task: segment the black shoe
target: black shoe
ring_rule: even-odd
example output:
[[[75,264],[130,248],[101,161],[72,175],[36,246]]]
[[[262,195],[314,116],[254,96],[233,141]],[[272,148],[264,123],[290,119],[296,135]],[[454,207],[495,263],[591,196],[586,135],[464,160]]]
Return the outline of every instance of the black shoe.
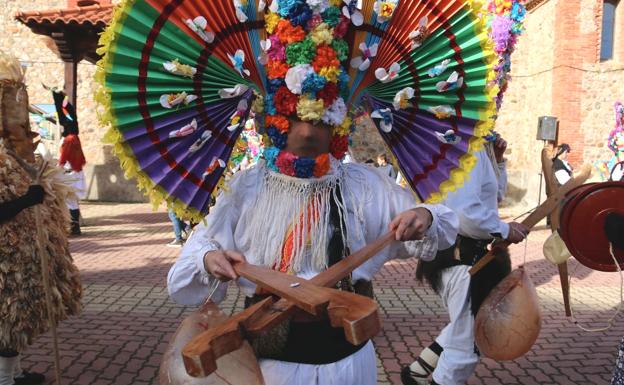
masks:
[[[70,234],[75,236],[83,234],[81,232],[80,225],[77,223],[71,223],[70,230]]]
[[[426,377],[421,377],[411,371],[409,366],[404,366],[401,371],[401,380],[403,385],[427,385],[430,383],[428,374]]]
[[[40,373],[23,371],[20,376],[14,378],[15,385],[36,385],[44,383],[45,379],[44,375]]]

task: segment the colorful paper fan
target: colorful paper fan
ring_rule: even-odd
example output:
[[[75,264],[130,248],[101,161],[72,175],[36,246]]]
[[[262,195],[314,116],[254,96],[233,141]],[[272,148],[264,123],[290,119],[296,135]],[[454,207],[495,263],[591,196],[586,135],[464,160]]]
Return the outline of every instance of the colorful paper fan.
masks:
[[[139,186],[147,192],[155,205],[165,200],[184,216],[199,219],[206,214],[211,195],[219,184],[246,120],[252,113],[252,106],[265,91],[265,71],[260,61],[264,32],[264,11],[258,5],[272,2],[245,0],[125,0],[117,10],[112,23],[101,38],[103,57],[97,77],[102,87],[97,97],[104,108],[103,121],[112,127],[105,138],[113,144],[128,177],[137,177]],[[370,113],[413,189],[421,199],[433,202],[441,200],[446,192],[460,185],[474,163],[473,152],[480,147],[492,124],[496,109],[493,99],[499,87],[487,85],[496,77],[493,64],[497,57],[491,47],[481,6],[465,0],[422,0],[376,1],[364,0],[360,8],[364,23],[358,26],[350,25],[351,31],[347,36],[353,50],[342,65],[351,70],[351,108]],[[329,0],[328,4],[348,6],[349,1]],[[353,6],[342,9],[344,15],[357,11]],[[357,48],[364,44],[365,54]],[[354,22],[358,15],[349,15]]]

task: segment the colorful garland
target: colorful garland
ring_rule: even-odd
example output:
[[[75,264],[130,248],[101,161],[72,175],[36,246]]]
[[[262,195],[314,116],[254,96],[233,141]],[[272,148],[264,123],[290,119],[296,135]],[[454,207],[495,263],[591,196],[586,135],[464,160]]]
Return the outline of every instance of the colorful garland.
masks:
[[[349,76],[341,63],[347,59],[349,48],[344,38],[351,20],[340,10],[343,0],[277,0],[272,2],[265,14],[265,22],[268,39],[261,42],[264,52],[261,59],[266,62],[267,82],[267,92],[264,99],[265,125],[267,135],[273,146],[265,151],[265,157],[270,168],[288,175],[304,178],[323,175],[329,168],[329,161],[322,155],[315,159],[297,156],[282,151],[285,147],[290,126],[289,119],[325,124],[333,127],[330,154],[337,159],[343,158],[348,148],[349,136],[352,130],[351,120],[347,115],[347,107],[344,100],[348,95]]]

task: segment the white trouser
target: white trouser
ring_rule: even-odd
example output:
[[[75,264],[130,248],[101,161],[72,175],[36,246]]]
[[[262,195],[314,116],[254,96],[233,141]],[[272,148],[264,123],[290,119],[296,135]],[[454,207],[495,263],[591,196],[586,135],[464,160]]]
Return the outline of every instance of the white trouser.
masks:
[[[377,385],[377,371],[376,358],[373,345],[370,340],[366,345],[354,354],[334,363],[322,365],[301,364],[265,359],[258,360],[266,385]],[[300,349],[306,349],[303,345]]]
[[[479,356],[475,353],[474,336],[474,318],[471,313],[470,296],[470,275],[468,271],[471,266],[459,265],[444,269],[441,274],[440,295],[449,314],[450,322],[442,331],[436,340],[444,349],[433,373],[433,378],[439,385],[464,385],[473,373],[479,360]]]

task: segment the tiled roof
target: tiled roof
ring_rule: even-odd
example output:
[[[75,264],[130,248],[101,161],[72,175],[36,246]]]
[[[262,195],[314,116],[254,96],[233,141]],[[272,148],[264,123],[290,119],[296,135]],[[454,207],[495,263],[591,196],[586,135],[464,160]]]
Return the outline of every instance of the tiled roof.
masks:
[[[92,5],[88,6],[60,9],[52,9],[36,11],[21,12],[15,13],[15,18],[26,25],[56,24],[54,23],[68,24],[72,23],[79,24],[87,24],[96,25],[104,27],[109,23],[112,17],[113,9],[113,5]]]

